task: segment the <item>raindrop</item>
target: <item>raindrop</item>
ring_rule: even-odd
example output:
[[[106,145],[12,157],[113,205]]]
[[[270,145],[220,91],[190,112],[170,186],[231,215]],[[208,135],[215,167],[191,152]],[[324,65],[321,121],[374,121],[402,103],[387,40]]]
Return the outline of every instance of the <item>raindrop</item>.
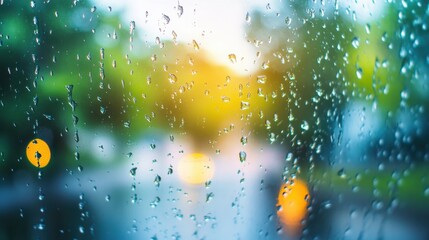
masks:
[[[153,208],[157,207],[161,200],[158,196],[156,197],[155,198],[151,203],[150,201],[150,207]]]
[[[137,167],[133,167],[135,168],[131,168],[130,173],[132,177],[135,177],[136,173]]]
[[[199,50],[200,47],[199,46],[197,42],[195,41],[197,40],[192,40],[192,43],[195,50]]]
[[[240,162],[242,162],[246,161],[247,156],[246,152],[242,151],[240,151],[239,154],[239,158]]]
[[[409,98],[409,94],[407,90],[405,89],[403,90],[402,90],[400,94],[401,98],[405,100]]]
[[[261,84],[265,84],[267,79],[266,75],[260,75],[258,76],[257,77],[257,83]]]
[[[240,142],[241,140],[241,143],[243,146],[246,145],[248,140],[246,136],[242,136]]]
[[[324,207],[326,209],[330,209],[332,207],[332,203],[328,200],[329,201],[325,201],[321,203],[322,207]]]
[[[265,126],[267,130],[271,129],[271,122],[267,119],[265,122]]]
[[[136,203],[138,199],[137,194],[133,194],[131,198],[131,202],[134,203]]]
[[[100,59],[103,60],[104,60],[104,48],[100,48]]]
[[[162,178],[158,175],[157,174],[154,180],[154,183],[156,187],[159,187],[160,185],[161,179]]]
[[[358,79],[362,79],[363,72],[362,68],[358,68],[356,71],[356,75]]]
[[[337,175],[341,178],[346,178],[346,176],[344,168],[340,169],[337,173]]]
[[[370,34],[371,28],[370,24],[366,24],[365,29],[367,34]]]
[[[301,125],[301,129],[305,131],[307,131],[309,129],[309,125],[307,121],[304,120]]]
[[[135,21],[131,21],[130,24],[130,34],[133,34],[133,32],[135,29]]]
[[[250,103],[245,101],[241,101],[240,109],[243,110],[245,110],[249,109],[250,105]]]
[[[269,61],[264,61],[262,64],[262,69],[265,70],[269,68]]]
[[[352,46],[357,49],[359,47],[360,41],[359,43],[359,38],[358,37],[354,37],[352,40]]]
[[[271,132],[270,134],[269,132],[269,138],[270,144],[274,143],[276,141],[276,137],[275,133]]]
[[[169,24],[170,20],[170,17],[164,14],[162,14],[164,22],[164,24]]]
[[[177,13],[178,17],[181,17],[182,16],[183,12],[184,11],[183,6],[179,5],[177,7]]]
[[[289,80],[293,81],[294,79],[295,81],[295,74],[290,72],[287,73]]]
[[[207,194],[206,197],[206,203],[210,202],[214,197],[214,194],[215,193],[211,192]]]
[[[291,24],[292,20],[290,17],[286,17],[285,20],[286,25],[289,26]]]
[[[227,103],[230,102],[230,98],[226,96],[222,96],[221,98],[223,102]]]
[[[176,75],[172,74],[169,74],[168,79],[171,84],[173,84],[177,82],[177,78]]]
[[[169,175],[173,174],[173,167],[171,164],[168,169],[167,174]]]
[[[236,63],[237,62],[236,55],[234,54],[229,54],[228,56],[229,60],[233,63]]]
[[[246,13],[245,21],[248,23],[252,22],[251,21],[251,18],[249,12]]]
[[[41,223],[40,223],[36,225],[36,228],[39,230],[44,230],[45,226],[45,224]]]
[[[286,157],[286,161],[291,161],[293,157],[293,154],[289,152]]]

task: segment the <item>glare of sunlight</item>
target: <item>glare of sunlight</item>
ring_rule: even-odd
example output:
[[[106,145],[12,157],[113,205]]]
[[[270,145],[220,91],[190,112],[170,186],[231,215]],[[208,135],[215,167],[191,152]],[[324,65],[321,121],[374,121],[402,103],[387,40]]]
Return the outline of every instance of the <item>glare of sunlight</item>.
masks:
[[[103,9],[110,7],[115,11],[123,12],[123,20],[126,22],[134,21],[137,31],[144,41],[153,44],[158,36],[161,40],[172,40],[191,45],[196,42],[203,49],[209,53],[211,58],[220,63],[228,66],[240,74],[247,74],[256,70],[260,65],[256,63],[257,55],[256,57],[257,50],[252,44],[247,41],[246,36],[246,15],[257,7],[264,7],[266,3],[255,0],[247,1],[243,0],[233,1],[222,0],[218,1],[206,1],[202,2],[195,0],[172,1],[164,0],[151,0],[147,1],[127,0],[122,1],[104,0],[95,0],[98,6],[104,6]],[[229,56],[236,55],[236,61],[231,61]]]
[[[339,2],[343,8],[348,9],[346,12],[351,12],[349,13],[353,15],[353,19],[361,23],[367,23],[375,20],[382,16],[386,7],[386,3],[384,1],[378,0],[377,1],[371,0],[362,0],[358,1],[352,0],[347,0],[345,1],[339,1]]]
[[[201,184],[208,181],[213,178],[214,172],[214,163],[210,159],[210,158],[203,154],[197,153],[192,153],[194,154],[187,155],[182,158],[178,164],[178,173],[181,180],[189,184]]]

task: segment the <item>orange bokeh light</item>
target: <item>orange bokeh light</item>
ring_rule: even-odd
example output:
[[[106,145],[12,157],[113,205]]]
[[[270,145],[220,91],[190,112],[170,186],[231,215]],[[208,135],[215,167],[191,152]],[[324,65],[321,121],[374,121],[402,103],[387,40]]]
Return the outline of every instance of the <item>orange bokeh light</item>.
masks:
[[[26,149],[26,154],[27,158],[32,165],[39,168],[43,168],[47,166],[50,160],[51,156],[50,148],[49,147],[47,143],[41,139],[37,138],[35,139],[30,141]]]
[[[302,225],[302,221],[307,215],[307,210],[309,203],[309,199],[310,197],[308,188],[305,182],[298,179],[294,179],[282,185],[279,192],[277,205],[279,208],[277,214],[281,222],[288,231],[289,233],[294,234],[301,230]]]

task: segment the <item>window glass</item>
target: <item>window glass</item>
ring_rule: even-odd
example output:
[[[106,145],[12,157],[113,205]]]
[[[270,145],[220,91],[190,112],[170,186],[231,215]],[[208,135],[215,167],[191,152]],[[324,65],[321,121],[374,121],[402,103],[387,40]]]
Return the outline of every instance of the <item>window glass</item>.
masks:
[[[0,0],[0,239],[348,239],[429,239],[427,220],[429,216],[429,67],[428,2],[415,0],[366,0],[358,1],[294,0],[180,1],[154,0],[20,1]]]

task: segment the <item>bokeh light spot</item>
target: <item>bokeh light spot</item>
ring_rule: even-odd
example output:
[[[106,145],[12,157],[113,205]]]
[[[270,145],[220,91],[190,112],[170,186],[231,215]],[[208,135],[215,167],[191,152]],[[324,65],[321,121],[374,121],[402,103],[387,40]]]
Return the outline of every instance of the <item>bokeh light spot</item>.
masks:
[[[37,138],[29,142],[26,149],[26,154],[27,158],[32,165],[39,168],[43,168],[47,166],[50,161],[51,155],[50,149],[47,143],[41,139]]]
[[[178,165],[178,173],[181,180],[189,184],[201,184],[208,181],[213,177],[214,173],[214,163],[210,159],[210,158],[203,154],[198,153],[194,153],[189,155],[184,156],[180,161]]]
[[[309,191],[305,182],[298,179],[294,179],[282,185],[279,192],[277,205],[278,209],[277,214],[281,222],[288,231],[288,232],[292,234],[296,234],[301,229],[302,221],[306,216],[310,198]]]

